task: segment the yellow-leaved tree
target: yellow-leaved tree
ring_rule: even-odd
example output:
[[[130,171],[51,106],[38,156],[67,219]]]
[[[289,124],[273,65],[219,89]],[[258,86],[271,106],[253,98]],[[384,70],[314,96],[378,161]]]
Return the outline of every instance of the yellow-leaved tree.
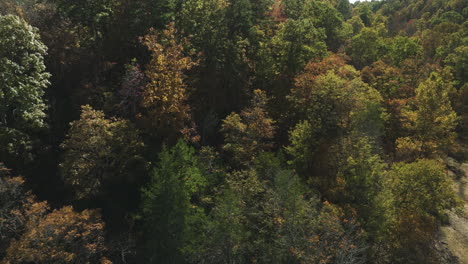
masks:
[[[163,31],[158,32],[153,29],[145,36],[141,40],[151,53],[151,59],[146,68],[145,74],[148,79],[148,83],[143,93],[142,105],[145,110],[141,117],[149,128],[160,137],[171,136],[176,132],[183,132],[188,133],[193,132],[187,129],[191,124],[191,118],[190,107],[187,103],[188,95],[185,72],[199,64],[184,52],[184,46],[188,46],[188,40],[184,38],[178,38],[175,26],[172,22]]]
[[[404,113],[407,128],[412,134],[408,137],[404,137],[397,139],[397,151],[401,159],[414,159],[420,157],[432,157],[446,154],[454,144],[456,136],[455,129],[458,118],[451,105],[450,98],[450,93],[453,87],[450,83],[444,80],[440,74],[436,73],[432,73],[428,79],[420,84],[416,90],[415,106],[412,110],[410,106]]]

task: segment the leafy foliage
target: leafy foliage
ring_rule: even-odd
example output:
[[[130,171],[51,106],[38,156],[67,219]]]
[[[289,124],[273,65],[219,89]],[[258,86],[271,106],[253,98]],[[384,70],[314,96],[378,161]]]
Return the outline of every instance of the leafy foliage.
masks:
[[[468,129],[467,82],[468,10],[464,0],[397,0],[375,1],[317,0],[1,0],[0,7],[0,257],[2,263],[328,263],[342,264],[455,263],[458,252],[440,248],[439,226],[453,221],[461,205],[452,189],[452,173],[461,174],[457,164],[466,162],[466,137]]]
[[[318,168],[312,162],[317,152],[324,157],[324,153],[329,153],[328,148],[338,138],[348,135],[366,135],[375,139],[382,135],[383,125],[382,120],[386,117],[381,105],[382,99],[378,91],[367,85],[362,81],[354,68],[345,64],[342,58],[333,56],[319,63],[309,64],[304,71],[296,79],[296,86],[291,90],[291,94],[287,97],[302,120],[289,132],[291,144],[286,149],[298,171],[306,177],[316,173],[314,167]]]
[[[268,115],[266,111],[267,98],[266,93],[260,90],[255,90],[249,107],[243,110],[240,114],[232,113],[223,121],[222,130],[225,134],[225,144],[222,148],[233,155],[233,161],[238,164],[245,165],[249,165],[260,152],[265,151],[272,147],[270,142],[274,135],[274,122]]]
[[[459,205],[459,200],[451,190],[450,181],[441,164],[433,160],[419,160],[415,162],[407,164],[401,163],[396,163],[388,173],[387,178],[388,197],[386,197],[389,208],[389,218],[390,238],[385,242],[390,243],[391,249],[396,251],[394,256],[396,261],[400,262],[404,260],[405,262],[416,263],[421,259],[429,262],[431,258],[435,258],[433,254],[426,254],[430,251],[431,243],[437,231],[437,222],[441,220],[444,216],[444,210],[450,209]]]
[[[184,248],[195,245],[204,239],[196,234],[203,222],[204,210],[198,203],[202,197],[203,192],[207,182],[193,148],[180,139],[177,144],[169,150],[165,149],[160,153],[158,166],[153,169],[150,183],[142,191],[142,215],[146,229],[147,260],[153,263],[182,261]]]
[[[14,263],[28,261],[43,263],[51,262],[56,263],[110,263],[103,256],[105,252],[104,239],[104,225],[100,217],[100,212],[93,210],[86,210],[80,213],[75,212],[71,206],[59,210],[55,210],[35,223],[29,223],[28,227],[23,235],[19,240],[12,243],[7,251],[6,263]]]
[[[27,160],[31,152],[32,141],[38,132],[45,127],[46,109],[46,104],[43,97],[46,89],[48,87],[50,74],[46,72],[46,67],[44,63],[44,57],[47,47],[42,43],[37,29],[32,27],[19,17],[12,15],[1,15],[0,20],[0,34],[3,36],[0,41],[0,141],[3,147],[0,151],[0,160],[11,161],[18,158]]]
[[[420,84],[416,91],[416,109],[405,113],[411,130],[416,132],[417,136],[410,139],[411,141],[416,143],[420,142],[420,150],[415,152],[424,157],[430,157],[438,153],[447,153],[454,141],[455,137],[454,130],[457,121],[457,117],[451,106],[450,98],[449,98],[452,86],[443,80],[442,76],[436,73],[432,73],[426,81]]]
[[[177,31],[172,23],[161,34],[154,31],[146,36],[141,40],[152,54],[152,58],[145,72],[148,82],[144,91],[142,103],[147,112],[145,118],[149,119],[150,124],[152,128],[159,129],[163,135],[168,136],[172,133],[181,131],[190,119],[190,108],[186,103],[188,95],[187,88],[185,81],[185,72],[197,64],[196,62],[184,54],[184,45],[188,43],[183,39],[180,44],[176,38]]]
[[[376,61],[382,57],[386,52],[386,46],[382,38],[377,30],[372,28],[363,28],[360,33],[352,38],[349,49],[348,53],[352,59],[355,64],[357,68],[362,68]]]
[[[6,251],[11,242],[20,238],[27,228],[28,223],[35,223],[40,217],[44,215],[47,208],[46,203],[37,203],[35,196],[29,191],[27,191],[24,185],[25,180],[21,177],[12,177],[9,170],[5,168],[3,164],[0,164],[0,236],[0,256],[1,258],[5,257]]]
[[[61,145],[64,152],[62,164],[60,164],[62,176],[65,182],[72,187],[77,198],[90,198],[103,192],[103,185],[117,182],[124,183],[135,181],[139,171],[144,164],[140,155],[143,144],[139,138],[137,131],[131,123],[125,120],[113,118],[107,119],[103,112],[92,109],[89,105],[82,106],[82,111],[80,119],[71,123],[71,127],[67,138]]]

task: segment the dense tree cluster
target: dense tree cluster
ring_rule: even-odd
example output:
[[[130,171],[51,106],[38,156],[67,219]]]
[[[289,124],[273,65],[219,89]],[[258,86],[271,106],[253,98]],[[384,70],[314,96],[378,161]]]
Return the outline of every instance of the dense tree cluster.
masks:
[[[0,2],[0,263],[328,263],[333,264],[400,263],[442,263],[434,242],[448,211],[460,208],[445,162],[449,155],[465,160],[468,129],[468,8],[465,0],[388,0],[350,3],[346,0],[20,0],[4,0]]]

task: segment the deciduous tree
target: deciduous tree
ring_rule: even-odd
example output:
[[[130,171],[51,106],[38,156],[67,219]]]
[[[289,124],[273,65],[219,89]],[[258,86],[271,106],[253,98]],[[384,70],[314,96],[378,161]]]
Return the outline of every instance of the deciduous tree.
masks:
[[[161,32],[156,32],[153,28],[149,34],[142,38],[142,42],[148,49],[151,53],[151,60],[147,66],[145,73],[148,80],[143,96],[142,104],[146,112],[142,116],[149,124],[150,128],[157,130],[153,132],[160,137],[173,137],[173,133],[177,133],[181,132],[183,128],[190,124],[191,116],[190,108],[187,102],[189,93],[184,74],[198,63],[184,52],[184,45],[188,44],[187,39],[178,39],[177,31],[174,24],[170,24]]]
[[[140,155],[143,145],[139,137],[136,128],[128,121],[115,118],[106,118],[103,112],[95,110],[88,105],[82,107],[80,119],[71,123],[71,127],[65,140],[61,145],[64,151],[61,164],[60,165],[62,177],[66,184],[72,187],[76,198],[90,198],[103,192],[105,183],[109,184],[117,182],[130,184],[135,181],[138,176],[144,169],[144,164]]]
[[[223,121],[222,130],[225,136],[225,143],[223,147],[224,150],[230,153],[236,165],[249,165],[259,153],[267,150],[272,147],[271,141],[274,135],[274,122],[268,115],[266,110],[267,98],[266,93],[260,90],[255,90],[249,106],[240,113],[240,115],[236,113],[232,113]]]
[[[132,61],[132,63],[126,65],[126,70],[124,75],[122,79],[121,87],[119,93],[121,100],[120,105],[120,109],[124,116],[131,118],[135,118],[140,108],[144,90],[146,85],[146,78],[139,65],[136,61]]]
[[[407,59],[414,57],[422,53],[422,48],[417,39],[414,39],[406,37],[398,36],[393,39],[390,47],[389,48],[389,53],[388,55],[391,59],[394,64],[398,66],[402,63]]]
[[[5,257],[6,251],[11,242],[20,238],[27,228],[27,224],[36,222],[47,212],[48,207],[46,202],[38,203],[35,196],[31,192],[26,189],[24,179],[21,177],[12,177],[9,170],[5,168],[1,162],[0,165],[0,258]]]
[[[427,80],[420,84],[416,91],[415,104],[415,108],[406,110],[405,115],[406,124],[414,134],[408,138],[422,147],[420,147],[419,155],[423,157],[430,157],[435,155],[446,154],[454,142],[455,138],[455,134],[454,130],[458,119],[456,113],[453,111],[450,100],[450,93],[452,92],[453,86],[448,82],[444,81],[441,75],[433,72]]]
[[[108,264],[111,262],[104,257],[106,249],[104,243],[104,224],[101,219],[101,216],[98,210],[85,210],[81,213],[75,212],[71,206],[66,206],[59,210],[55,210],[36,222],[29,222],[26,231],[18,240],[13,242],[7,250],[6,263],[20,263],[24,262],[45,263],[95,263]]]
[[[433,262],[434,254],[427,254],[433,251],[432,242],[437,232],[437,225],[444,217],[444,211],[461,205],[451,187],[451,180],[445,171],[443,165],[436,161],[423,159],[412,163],[400,163],[394,164],[386,176],[386,185],[387,191],[381,192],[386,198],[389,211],[387,215],[389,235],[385,242],[390,244],[390,247],[393,252],[394,262],[399,263],[403,262],[408,263],[419,263],[424,262],[429,263]]]
[[[359,69],[361,69],[366,66],[369,65],[378,60],[386,53],[386,46],[382,37],[378,33],[377,29],[371,28],[363,28],[359,34],[353,37],[348,48],[347,52],[352,59],[355,66]]]
[[[3,37],[0,41],[0,144],[3,146],[0,151],[0,159],[15,164],[19,161],[15,159],[26,160],[30,158],[32,144],[36,137],[37,133],[46,127],[45,119],[46,104],[43,97],[46,89],[48,87],[50,74],[46,72],[46,68],[44,64],[44,58],[47,48],[41,41],[37,30],[29,25],[22,19],[13,15],[0,15],[0,33]]]

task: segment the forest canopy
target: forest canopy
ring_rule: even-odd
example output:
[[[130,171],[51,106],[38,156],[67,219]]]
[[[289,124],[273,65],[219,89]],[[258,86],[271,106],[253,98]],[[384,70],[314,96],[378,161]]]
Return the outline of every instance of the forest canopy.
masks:
[[[468,174],[468,147],[468,4],[467,0],[384,0],[378,1],[310,0],[0,0],[0,263],[266,263],[357,264],[466,263],[468,259],[441,242],[441,230],[455,218],[468,226],[466,201],[453,190]],[[458,246],[468,250],[466,240]]]

